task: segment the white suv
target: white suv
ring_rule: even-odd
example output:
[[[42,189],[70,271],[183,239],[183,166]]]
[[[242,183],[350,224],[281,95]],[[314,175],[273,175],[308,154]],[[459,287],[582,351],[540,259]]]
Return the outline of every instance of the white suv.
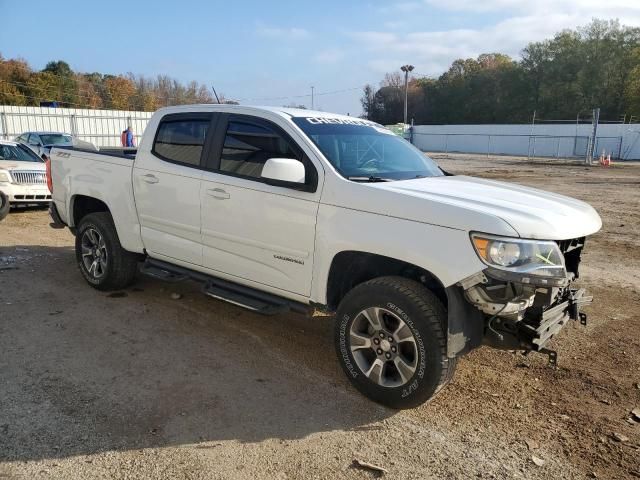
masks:
[[[44,161],[29,148],[19,143],[8,141],[0,141],[0,190],[7,196],[10,205],[25,204],[48,204],[51,200],[51,195],[46,184],[46,170]]]

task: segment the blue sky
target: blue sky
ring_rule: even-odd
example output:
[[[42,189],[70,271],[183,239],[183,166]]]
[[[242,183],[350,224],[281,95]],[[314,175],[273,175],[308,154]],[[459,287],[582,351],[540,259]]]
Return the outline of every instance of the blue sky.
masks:
[[[473,0],[359,1],[355,0],[287,1],[145,1],[117,2],[0,0],[0,52],[6,58],[22,57],[38,70],[50,60],[65,60],[77,71],[111,73],[166,74],[183,81],[195,80],[215,87],[226,96],[248,104],[282,105],[292,103],[310,104],[309,94],[312,84],[318,93],[348,90],[340,93],[316,96],[315,106],[324,110],[360,115],[360,89],[366,83],[378,84],[385,72],[396,70],[401,64],[412,63],[420,74],[439,75],[457,58],[498,51],[516,57],[526,43],[547,38],[560,29],[586,24],[593,18],[619,18],[623,24],[640,26],[640,0]]]

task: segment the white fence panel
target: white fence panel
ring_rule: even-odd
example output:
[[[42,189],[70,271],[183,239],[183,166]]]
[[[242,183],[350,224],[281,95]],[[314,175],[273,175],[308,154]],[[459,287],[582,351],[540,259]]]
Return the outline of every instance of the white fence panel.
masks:
[[[138,143],[153,112],[103,110],[36,107],[0,106],[0,138],[7,139],[12,139],[26,131],[50,131],[71,133],[83,140],[89,141],[100,147],[105,146],[120,146],[121,133],[130,125]]]
[[[418,125],[413,127],[413,143],[423,151],[440,152],[452,152],[501,155],[553,157],[560,158],[581,158],[585,157],[592,126],[588,124],[577,124],[504,125]],[[616,159],[629,160],[640,160],[640,124],[599,124],[594,155],[599,156],[603,151]]]

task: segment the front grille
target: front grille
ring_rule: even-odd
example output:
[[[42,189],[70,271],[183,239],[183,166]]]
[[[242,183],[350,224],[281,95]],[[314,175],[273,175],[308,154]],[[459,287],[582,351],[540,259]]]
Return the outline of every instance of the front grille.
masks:
[[[21,170],[14,170],[10,172],[14,183],[19,184],[39,184],[43,185],[46,184],[46,172],[39,170],[35,171]]]
[[[51,195],[14,195],[14,199],[17,200],[49,200],[51,199]]]

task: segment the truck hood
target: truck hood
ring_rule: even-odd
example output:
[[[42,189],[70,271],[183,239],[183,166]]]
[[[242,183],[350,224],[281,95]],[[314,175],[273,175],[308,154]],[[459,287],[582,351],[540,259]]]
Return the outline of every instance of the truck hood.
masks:
[[[0,160],[0,169],[7,170],[24,170],[39,171],[37,170],[45,171],[46,169],[44,162],[17,161],[11,160]]]
[[[372,184],[376,188],[414,199],[432,207],[434,202],[445,207],[442,213],[455,214],[462,211],[471,212],[479,218],[489,215],[500,219],[510,226],[520,237],[537,239],[558,240],[580,237],[597,232],[602,226],[601,219],[595,210],[587,203],[565,196],[515,184],[464,176],[445,176]],[[462,225],[454,219],[450,225],[446,216],[442,216],[438,224],[458,228]],[[480,221],[468,224],[467,229],[481,228],[491,223]],[[504,233],[499,231],[485,231],[485,233]],[[432,222],[427,217],[422,220]],[[463,215],[468,221],[469,215]]]

